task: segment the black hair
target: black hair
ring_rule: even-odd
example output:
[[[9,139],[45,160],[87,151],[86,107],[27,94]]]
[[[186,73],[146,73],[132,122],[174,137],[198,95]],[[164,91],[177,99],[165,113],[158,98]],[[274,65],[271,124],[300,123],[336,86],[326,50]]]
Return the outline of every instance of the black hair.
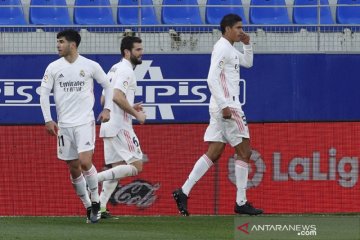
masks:
[[[76,31],[72,29],[68,29],[58,32],[57,37],[57,39],[64,37],[67,41],[71,42],[75,42],[76,43],[76,47],[78,47],[81,41],[81,37],[79,33]]]
[[[226,14],[222,19],[220,23],[220,26],[222,34],[225,34],[225,31],[226,27],[233,27],[237,22],[241,22],[242,20],[242,19],[239,15],[235,14]]]
[[[125,56],[125,50],[129,50],[131,51],[134,46],[134,43],[142,43],[142,41],[139,37],[133,36],[127,36],[123,38],[121,42],[121,55],[124,56]]]

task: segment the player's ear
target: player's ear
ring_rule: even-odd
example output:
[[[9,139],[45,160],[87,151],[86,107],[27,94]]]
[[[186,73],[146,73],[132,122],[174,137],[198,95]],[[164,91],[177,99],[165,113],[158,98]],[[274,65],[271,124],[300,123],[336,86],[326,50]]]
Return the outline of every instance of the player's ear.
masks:
[[[71,41],[70,44],[71,48],[72,48],[76,49],[77,47],[75,42]]]
[[[130,50],[126,49],[124,50],[125,56],[130,56]]]
[[[230,26],[226,26],[225,29],[225,33],[230,31],[231,29],[231,27]]]

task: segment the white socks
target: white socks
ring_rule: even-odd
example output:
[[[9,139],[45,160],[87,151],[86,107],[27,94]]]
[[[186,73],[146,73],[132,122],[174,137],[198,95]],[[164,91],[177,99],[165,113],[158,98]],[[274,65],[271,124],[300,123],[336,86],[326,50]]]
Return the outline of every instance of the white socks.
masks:
[[[102,185],[102,190],[100,196],[100,205],[101,209],[106,209],[106,206],[112,194],[116,188],[118,183],[118,180],[110,180],[108,181],[104,181]]]
[[[105,171],[98,173],[98,181],[99,183],[104,181],[113,180],[117,180],[126,177],[130,176],[134,176],[138,174],[138,171],[136,167],[132,165],[119,165],[117,166],[112,168]]]
[[[82,202],[85,208],[87,208],[91,206],[91,202],[87,192],[86,186],[86,182],[84,176],[81,174],[78,178],[74,179],[70,176],[71,181],[75,190],[77,195],[78,195]]]
[[[235,174],[237,191],[236,198],[236,203],[240,206],[244,205],[246,202],[247,201],[246,196],[246,190],[248,178],[248,163],[245,162],[241,160],[235,160]]]
[[[188,196],[191,190],[196,183],[208,170],[213,164],[213,162],[204,154],[203,156],[198,159],[193,168],[182,188],[183,193]]]
[[[83,172],[86,182],[91,194],[91,201],[94,202],[99,202],[98,183],[97,175],[97,171],[94,165],[92,165],[92,167],[87,171],[83,171]]]

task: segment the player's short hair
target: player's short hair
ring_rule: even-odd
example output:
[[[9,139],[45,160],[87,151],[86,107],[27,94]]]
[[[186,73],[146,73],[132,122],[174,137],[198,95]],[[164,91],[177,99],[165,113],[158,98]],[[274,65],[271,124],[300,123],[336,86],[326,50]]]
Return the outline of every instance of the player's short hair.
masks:
[[[131,51],[134,46],[134,43],[142,43],[142,41],[139,37],[133,36],[127,36],[123,38],[121,42],[121,55],[124,56],[125,56],[125,50],[129,50]]]
[[[72,29],[68,29],[58,32],[57,37],[57,39],[64,37],[67,41],[71,42],[75,42],[76,43],[76,47],[78,47],[81,41],[81,37],[79,33],[76,31]]]
[[[235,14],[226,14],[222,19],[220,23],[220,26],[222,34],[226,33],[225,32],[226,27],[232,27],[238,22],[242,22],[242,18],[239,15]]]

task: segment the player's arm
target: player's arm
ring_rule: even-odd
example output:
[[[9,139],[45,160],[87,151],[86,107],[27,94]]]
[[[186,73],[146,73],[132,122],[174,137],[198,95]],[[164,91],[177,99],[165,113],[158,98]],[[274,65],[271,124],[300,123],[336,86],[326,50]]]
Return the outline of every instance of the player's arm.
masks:
[[[105,102],[105,98],[103,94],[102,93],[100,100],[101,106],[104,107]]]
[[[130,104],[126,98],[126,94],[129,89],[130,84],[131,86],[131,82],[133,74],[131,71],[129,71],[125,70],[121,72],[117,70],[114,75],[113,83],[114,85],[114,92],[113,101],[122,109],[129,114],[133,116],[142,124],[146,121],[146,116],[142,110],[142,108],[141,103],[137,103],[132,106]]]
[[[139,111],[143,111],[143,109],[142,102],[138,102],[134,104],[133,107],[135,110],[139,112]],[[104,107],[105,99],[104,94],[104,90],[103,92],[100,99],[101,106]]]
[[[253,66],[253,51],[252,46],[250,42],[250,36],[246,33],[242,31],[240,40],[243,44],[243,48],[244,54],[240,53],[239,60],[240,58],[240,65],[244,67],[249,68]]]
[[[58,127],[56,123],[52,120],[50,106],[50,99],[49,101],[51,91],[53,87],[54,80],[51,74],[49,67],[48,68],[45,72],[44,76],[42,80],[40,91],[40,102],[41,108],[45,123],[45,127],[49,134],[52,135],[56,136],[57,134]]]
[[[98,63],[95,63],[95,67],[94,78],[102,87],[104,92],[104,100],[103,109],[101,113],[99,115],[97,120],[102,122],[106,122],[110,120],[110,111],[112,110],[112,106],[113,102],[112,103],[113,93],[113,89],[111,85],[109,77],[106,74]]]
[[[222,78],[225,62],[226,61],[225,54],[226,54],[224,49],[217,48],[219,49],[214,49],[214,50],[211,57],[211,62],[209,71],[207,81],[210,91],[212,95],[215,99],[220,109],[222,109],[223,117],[227,119],[231,117],[231,113],[226,101],[225,92],[227,91],[226,87],[225,82],[222,82]]]
[[[146,116],[142,110],[139,110],[143,108],[142,107],[138,108],[139,103],[134,105],[135,106],[131,106],[127,100],[126,97],[125,93],[121,90],[116,88],[114,88],[114,92],[113,101],[122,109],[126,112],[130,114],[136,118],[139,122],[141,124],[145,123],[146,117]]]

